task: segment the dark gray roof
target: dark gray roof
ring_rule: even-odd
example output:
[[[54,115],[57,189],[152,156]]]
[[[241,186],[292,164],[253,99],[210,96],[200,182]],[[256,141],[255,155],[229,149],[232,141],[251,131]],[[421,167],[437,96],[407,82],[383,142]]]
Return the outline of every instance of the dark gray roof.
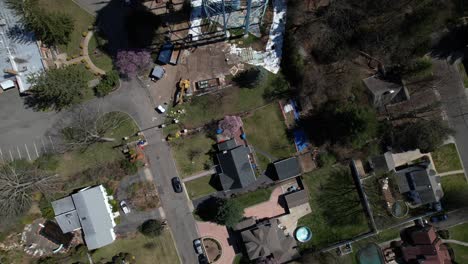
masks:
[[[301,175],[302,171],[297,158],[296,157],[293,157],[285,159],[273,163],[279,180],[283,180]]]
[[[443,196],[443,192],[442,187],[440,183],[440,176],[437,176],[434,170],[430,169],[427,164],[417,164],[419,165],[414,165],[401,170],[397,171],[395,176],[396,180],[400,193],[407,194],[415,203],[424,205],[429,203],[438,202]]]
[[[376,76],[372,76],[362,80],[363,81],[370,93],[372,98],[372,104],[376,107],[382,107],[388,104],[393,103],[393,99],[398,97],[399,98],[401,97],[400,92],[407,93],[407,91],[403,89],[403,85],[398,83],[391,82],[381,79]],[[401,99],[405,99],[404,95]]]
[[[309,197],[308,192],[304,189],[302,190],[296,191],[285,194],[285,197],[286,203],[289,209],[309,202]]]
[[[271,219],[265,222],[260,223],[248,230],[241,232],[242,239],[244,243],[249,259],[254,260],[259,258],[272,256],[279,263],[284,263],[293,260],[299,256],[297,251],[295,248],[297,244],[293,237],[285,235],[284,231],[278,228],[279,223],[277,219]]]
[[[395,165],[393,157],[391,152],[386,152],[384,154],[370,158],[369,161],[370,167],[377,173],[381,173],[388,172],[394,169],[395,169]]]
[[[221,171],[218,175],[219,175],[221,184],[224,190],[243,188],[251,184],[256,180],[254,171],[251,164],[249,159],[250,151],[249,147],[243,146],[239,146],[235,148],[230,150],[226,150],[218,153],[217,157]]]
[[[235,230],[238,231],[245,229],[252,226],[256,224],[256,220],[254,218],[250,217],[240,222],[235,226]]]
[[[107,197],[105,195],[105,190],[102,185],[82,190],[77,193],[72,195],[79,217],[80,222],[83,229],[85,239],[88,249],[95,249],[112,243],[115,239],[115,234],[113,228],[115,224],[112,217],[112,212],[110,206],[107,201]]]
[[[229,150],[235,148],[237,145],[235,140],[234,139],[231,139],[227,140],[217,144],[218,150],[221,151]]]

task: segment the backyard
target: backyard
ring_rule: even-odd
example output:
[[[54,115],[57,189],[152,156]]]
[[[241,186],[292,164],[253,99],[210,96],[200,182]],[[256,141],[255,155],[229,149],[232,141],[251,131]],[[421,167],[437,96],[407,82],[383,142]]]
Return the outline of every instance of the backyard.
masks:
[[[294,154],[295,150],[292,141],[288,139],[286,128],[278,103],[273,103],[269,105],[257,110],[251,115],[243,119],[244,126],[244,130],[247,136],[248,143],[253,146],[256,151],[256,156],[264,158],[259,158],[260,168],[265,171],[269,162],[288,157]],[[266,154],[270,156],[270,157],[264,155]]]
[[[205,176],[185,183],[186,188],[189,196],[191,200],[205,196],[206,196],[217,191],[213,185],[216,185],[211,181],[214,181],[216,176],[215,175],[211,175],[209,176]]]
[[[210,169],[213,165],[213,146],[216,142],[205,134],[200,132],[196,134],[175,139],[171,143],[172,148],[174,157],[181,177],[183,178],[202,171]]]
[[[464,174],[456,174],[454,175],[445,176],[441,178],[441,182],[444,193],[444,195],[441,201],[443,205],[446,210],[450,210],[468,206],[468,184]]]
[[[319,169],[303,176],[304,182],[308,188],[310,193],[309,202],[313,212],[299,219],[298,225],[309,226],[312,230],[313,236],[310,241],[301,245],[301,249],[305,249],[309,248],[318,249],[326,246],[332,243],[358,235],[369,231],[368,223],[359,199],[358,194],[352,179],[348,167],[338,166]]]
[[[451,143],[442,146],[433,152],[432,151],[432,156],[436,170],[440,173],[458,170],[462,170],[462,166],[455,144]]]

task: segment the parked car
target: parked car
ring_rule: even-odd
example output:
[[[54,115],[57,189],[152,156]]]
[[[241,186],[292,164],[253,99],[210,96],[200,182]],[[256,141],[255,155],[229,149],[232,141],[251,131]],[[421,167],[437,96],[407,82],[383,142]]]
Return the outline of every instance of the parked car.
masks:
[[[177,193],[181,193],[183,190],[181,182],[179,178],[180,177],[175,177],[171,179],[172,183],[172,184],[175,192]]]
[[[129,214],[131,211],[127,205],[125,201],[121,201],[120,204],[120,206],[122,210],[124,213],[125,214]]]
[[[199,254],[203,254],[202,244],[201,243],[200,239],[197,239],[193,241],[194,248],[196,253]]]
[[[430,220],[432,223],[436,223],[444,221],[448,219],[448,215],[446,214],[441,214],[443,215],[439,215],[433,216],[431,217]]]
[[[206,256],[203,254],[199,254],[201,255],[198,255],[199,264],[208,264],[208,260]]]
[[[166,110],[162,105],[158,105],[156,108],[157,111],[162,114],[163,112],[164,114]]]

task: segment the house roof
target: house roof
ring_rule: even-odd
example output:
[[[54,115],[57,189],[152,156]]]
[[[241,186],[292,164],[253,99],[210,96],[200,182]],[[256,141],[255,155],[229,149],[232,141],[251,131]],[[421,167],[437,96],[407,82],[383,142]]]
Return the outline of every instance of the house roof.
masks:
[[[379,173],[388,172],[394,169],[395,165],[392,153],[391,152],[387,152],[383,154],[378,156],[373,157],[369,159],[369,163],[371,167],[375,172]]]
[[[302,171],[297,158],[295,157],[291,157],[286,159],[275,162],[274,161],[274,166],[279,180],[283,180],[301,175]]]
[[[309,202],[309,197],[308,192],[304,189],[302,190],[296,191],[285,194],[285,197],[286,203],[289,209]]]
[[[249,259],[254,260],[263,257],[273,256],[278,263],[285,263],[297,257],[296,242],[294,238],[290,236],[286,236],[282,230],[278,228],[278,219],[271,219],[265,222],[260,223],[248,230],[241,232],[242,239],[244,243]]]
[[[102,185],[85,188],[74,194],[56,201],[52,202],[53,209],[56,215],[56,219],[63,233],[67,233],[77,229],[82,228],[87,246],[90,250],[105,246],[111,243],[115,240],[115,234],[113,228],[115,224],[110,206],[108,202],[106,191]]]
[[[115,234],[113,230],[115,223],[112,216],[112,212],[108,203],[105,190],[102,185],[82,190],[77,193],[72,195],[83,231],[85,236],[84,236],[88,249],[95,249],[112,243],[115,239]]]
[[[225,141],[224,141],[217,144],[218,150],[221,151],[229,150],[235,148],[237,145],[235,139],[230,139]]]
[[[219,174],[221,184],[224,190],[243,188],[251,184],[256,180],[255,176],[249,157],[250,153],[250,149],[245,146],[239,146],[235,148],[230,150],[225,150],[217,154],[217,157],[221,171]]]
[[[382,79],[377,76],[372,76],[362,80],[370,93],[372,98],[372,102],[375,107],[382,107],[386,105],[391,103],[395,103],[395,101],[402,101],[409,96],[404,88],[402,84],[387,81]],[[397,98],[400,100],[393,100]],[[403,96],[400,94],[402,92]]]
[[[395,175],[396,180],[400,193],[406,193],[409,197],[414,202],[418,204],[426,204],[430,203],[437,202],[443,197],[442,187],[440,183],[440,176],[437,176],[435,171],[429,168],[428,164],[423,163],[421,164],[413,165],[401,170],[397,171]]]

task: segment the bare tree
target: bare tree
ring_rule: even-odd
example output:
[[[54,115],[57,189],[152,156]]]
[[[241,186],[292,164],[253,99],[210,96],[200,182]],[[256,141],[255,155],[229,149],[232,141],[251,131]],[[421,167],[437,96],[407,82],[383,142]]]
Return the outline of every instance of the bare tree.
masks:
[[[58,179],[58,175],[39,170],[33,167],[28,167],[9,165],[4,165],[0,167],[0,215],[7,217],[12,217],[17,216],[29,209],[32,199],[32,193],[39,192],[46,194],[57,188]]]
[[[121,126],[125,122],[129,120],[128,116],[119,112],[113,112],[105,113],[101,112],[99,108],[79,107],[72,114],[70,122],[69,122],[60,129],[59,134],[66,149],[84,149],[98,142],[111,142],[117,140],[112,137],[108,137],[109,132]]]

